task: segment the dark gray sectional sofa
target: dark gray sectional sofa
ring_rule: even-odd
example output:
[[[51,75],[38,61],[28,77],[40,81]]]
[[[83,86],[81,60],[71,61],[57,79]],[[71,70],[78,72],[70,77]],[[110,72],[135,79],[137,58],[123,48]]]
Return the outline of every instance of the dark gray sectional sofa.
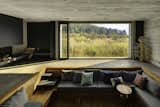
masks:
[[[104,95],[107,93],[119,95],[117,91],[112,86],[110,82],[110,78],[113,77],[117,77],[122,76],[124,81],[131,84],[135,77],[137,73],[145,75],[147,78],[146,86],[145,89],[141,89],[135,86],[134,86],[133,90],[133,94],[129,97],[132,97],[129,103],[131,107],[160,107],[160,100],[158,97],[160,93],[160,84],[156,83],[153,79],[144,74],[142,70],[134,71],[119,71],[101,70],[97,70],[93,69],[95,70],[73,70],[73,74],[71,73],[67,78],[67,75],[62,73],[62,77],[57,87],[58,89],[58,93],[64,93],[62,92],[71,93],[81,93],[79,92],[91,93],[87,95],[90,95],[98,92],[102,93],[106,93]],[[74,82],[73,80],[74,76],[74,72],[84,72],[82,71],[89,72],[93,72],[93,81],[94,81],[92,85],[84,86],[81,85],[80,82]],[[157,91],[156,93],[154,92]]]
[[[160,84],[156,81],[154,80],[150,77],[144,74],[147,78],[147,83],[145,89],[141,89],[137,87],[135,87],[135,93],[137,102],[136,106],[145,107],[160,107]]]

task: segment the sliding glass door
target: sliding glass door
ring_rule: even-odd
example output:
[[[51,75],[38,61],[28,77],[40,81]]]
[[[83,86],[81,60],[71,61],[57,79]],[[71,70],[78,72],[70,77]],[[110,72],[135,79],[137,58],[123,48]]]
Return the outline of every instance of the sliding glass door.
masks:
[[[69,32],[68,27],[68,23],[60,23],[59,26],[59,42],[60,40],[59,44],[60,42],[59,46],[60,52],[59,50],[59,55],[60,59],[68,59],[69,57],[69,45],[68,47],[69,43],[69,35],[67,34],[69,34],[68,30]]]

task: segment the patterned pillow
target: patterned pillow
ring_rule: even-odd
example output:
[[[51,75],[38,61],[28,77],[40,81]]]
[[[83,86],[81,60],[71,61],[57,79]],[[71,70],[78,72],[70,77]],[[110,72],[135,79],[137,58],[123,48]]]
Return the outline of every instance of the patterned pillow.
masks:
[[[136,86],[142,89],[144,89],[146,85],[147,81],[147,80],[143,75],[137,74],[133,82]]]
[[[121,77],[114,77],[116,78],[111,78],[110,80],[113,87],[114,87],[119,84],[122,83],[123,83],[123,78]]]
[[[92,85],[93,83],[93,72],[83,72],[82,75],[81,81],[81,85]]]

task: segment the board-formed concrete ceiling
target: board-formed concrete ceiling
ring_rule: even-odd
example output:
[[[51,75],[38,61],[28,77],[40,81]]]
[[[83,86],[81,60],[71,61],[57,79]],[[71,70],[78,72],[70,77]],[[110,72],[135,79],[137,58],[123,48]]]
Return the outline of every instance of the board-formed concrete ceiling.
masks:
[[[150,19],[156,17],[160,17],[160,0],[0,0],[0,13],[1,13],[18,17],[23,18],[27,20],[34,21],[51,21],[56,20],[75,21],[126,21],[139,20],[143,20]]]

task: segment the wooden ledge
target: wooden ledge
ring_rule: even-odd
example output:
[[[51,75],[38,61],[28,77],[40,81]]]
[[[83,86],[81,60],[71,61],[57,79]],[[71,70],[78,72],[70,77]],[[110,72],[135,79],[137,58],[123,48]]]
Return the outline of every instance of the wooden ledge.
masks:
[[[52,88],[54,89],[39,89],[30,97],[30,101],[32,101],[41,102],[43,106],[43,107],[47,107],[49,101],[54,91],[55,92],[56,92],[56,88]]]
[[[96,67],[98,68],[94,67],[48,67],[47,66],[46,71],[51,70],[49,71],[54,70],[73,70],[86,69],[96,69],[109,70],[131,70],[132,71],[141,69],[141,67],[129,67],[131,68],[127,67],[126,68],[124,67],[118,67],[114,68],[106,67]]]

